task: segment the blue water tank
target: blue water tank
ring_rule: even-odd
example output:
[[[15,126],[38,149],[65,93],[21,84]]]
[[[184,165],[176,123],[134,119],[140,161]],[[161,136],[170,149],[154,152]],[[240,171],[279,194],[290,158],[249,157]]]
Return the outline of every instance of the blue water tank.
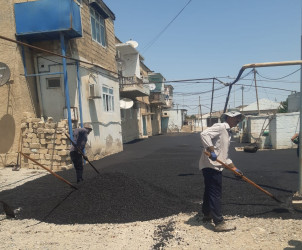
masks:
[[[71,38],[82,37],[82,30],[80,8],[73,0],[40,0],[36,1],[19,3],[14,4],[16,27],[16,35],[19,37],[23,37],[35,40],[41,40],[58,39],[60,32],[63,32],[66,38]]]

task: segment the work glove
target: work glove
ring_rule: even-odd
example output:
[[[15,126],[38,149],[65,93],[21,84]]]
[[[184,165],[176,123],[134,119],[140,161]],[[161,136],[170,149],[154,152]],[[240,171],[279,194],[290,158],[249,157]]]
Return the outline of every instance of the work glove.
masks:
[[[244,173],[240,170],[238,169],[234,170],[241,175],[242,176],[240,176],[236,174],[234,174],[235,176],[235,178],[240,179],[242,178],[243,174]]]
[[[86,161],[88,161],[88,157],[85,155],[83,155],[83,159]]]
[[[209,158],[213,161],[216,161],[217,159],[217,154],[216,156],[215,152],[211,152],[210,154],[211,154]]]

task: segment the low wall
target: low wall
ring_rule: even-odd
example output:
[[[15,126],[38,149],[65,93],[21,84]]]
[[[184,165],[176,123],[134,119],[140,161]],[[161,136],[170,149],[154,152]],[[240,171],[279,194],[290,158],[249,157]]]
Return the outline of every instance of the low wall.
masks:
[[[67,169],[72,168],[72,163],[69,154],[70,143],[65,135],[66,132],[68,132],[68,124],[67,120],[63,120],[57,123],[53,122],[53,118],[50,118],[45,122],[39,118],[34,118],[30,113],[25,113],[21,125],[21,152],[27,155],[31,158],[35,160],[44,166],[52,170],[63,170]],[[32,161],[22,156],[21,167],[33,169],[37,169],[42,168],[36,164]]]

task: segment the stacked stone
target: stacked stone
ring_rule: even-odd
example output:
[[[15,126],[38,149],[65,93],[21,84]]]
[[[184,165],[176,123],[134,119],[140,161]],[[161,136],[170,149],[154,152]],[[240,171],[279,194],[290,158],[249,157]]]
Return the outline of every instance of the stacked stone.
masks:
[[[65,135],[68,131],[68,124],[67,120],[63,120],[57,123],[53,121],[53,118],[49,117],[46,122],[39,118],[34,118],[32,114],[28,113],[25,113],[21,125],[22,137],[21,141],[22,145],[22,152],[41,164],[46,167],[52,170],[64,170],[68,169],[72,167],[71,161],[69,154],[70,143]],[[22,156],[22,161],[23,167],[33,169],[41,169],[41,167],[30,160]]]

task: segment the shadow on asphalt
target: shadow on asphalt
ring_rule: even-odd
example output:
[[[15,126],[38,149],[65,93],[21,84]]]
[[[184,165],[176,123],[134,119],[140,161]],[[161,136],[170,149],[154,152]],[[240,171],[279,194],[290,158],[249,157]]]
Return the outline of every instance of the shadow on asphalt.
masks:
[[[26,183],[13,189],[0,192],[0,198],[9,204],[12,208],[17,209],[17,219],[33,219],[50,223],[63,224],[122,223],[151,220],[161,218],[180,213],[189,213],[199,211],[203,192],[203,178],[198,169],[198,163],[200,155],[200,143],[198,134],[173,135],[170,136],[151,137],[138,143],[124,145],[124,151],[93,162],[94,166],[102,173],[98,175],[86,164],[84,172],[84,182],[78,186],[79,190],[73,191],[69,186],[50,175],[45,176]],[[263,151],[252,155],[241,152],[231,151],[231,156],[236,166],[242,170],[247,177],[264,187],[277,197],[286,198],[295,192],[298,180],[296,150]],[[245,182],[236,180],[233,175],[225,170],[223,181],[223,193],[222,206],[224,215],[269,218],[302,219],[301,213],[282,210],[277,202]],[[66,171],[56,172],[63,177],[71,182],[75,177],[75,171],[73,169]]]

